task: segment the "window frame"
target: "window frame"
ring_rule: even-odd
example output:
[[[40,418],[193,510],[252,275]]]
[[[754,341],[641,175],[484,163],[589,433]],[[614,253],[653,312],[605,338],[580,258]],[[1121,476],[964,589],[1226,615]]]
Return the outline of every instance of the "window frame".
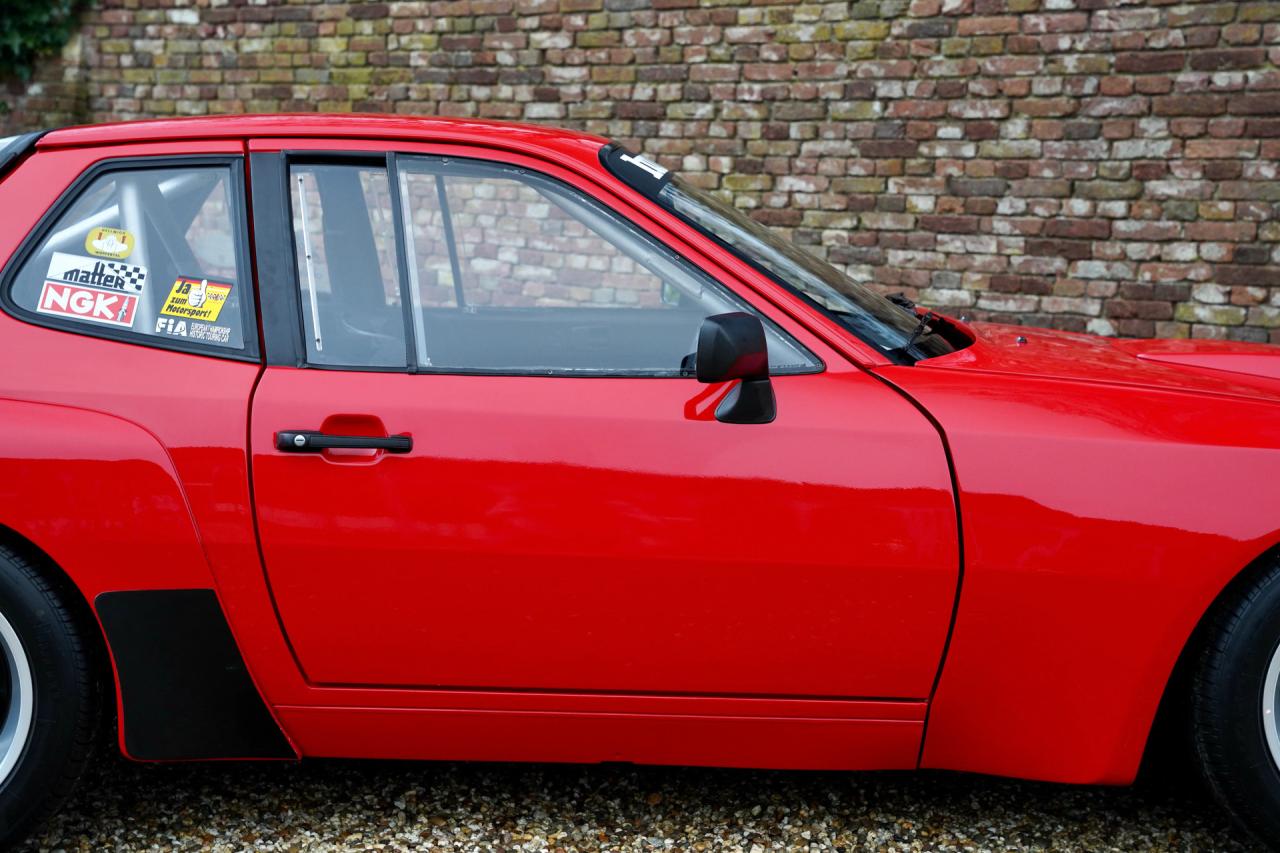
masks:
[[[76,177],[42,216],[0,272],[0,308],[7,314],[30,325],[152,348],[254,363],[261,363],[254,266],[249,233],[250,203],[245,176],[243,155],[161,155],[109,158],[95,162]],[[36,253],[67,211],[96,180],[105,175],[116,172],[210,166],[226,168],[230,176],[229,191],[237,275],[236,286],[244,288],[241,300],[241,318],[244,347],[240,349],[128,329],[123,330],[100,324],[84,323],[32,311],[18,304],[13,297],[12,290],[19,272]]]
[[[808,346],[751,301],[617,209],[569,182],[530,166],[510,164],[466,154],[392,150],[296,149],[285,147],[277,151],[251,153],[250,167],[255,194],[261,180],[271,188],[262,200],[274,210],[278,222],[270,237],[287,237],[285,244],[263,245],[268,232],[257,231],[260,281],[264,281],[263,302],[274,285],[285,284],[286,294],[273,296],[273,310],[263,310],[267,365],[352,372],[511,377],[694,379],[692,372],[679,370],[545,369],[426,367],[418,364],[417,329],[413,320],[398,159],[434,160],[447,168],[435,174],[458,174],[501,178],[506,168],[533,178],[531,185],[544,181],[574,194],[637,233],[675,263],[706,279],[731,302],[758,317],[807,359],[811,365],[772,373],[778,377],[824,373],[827,364]],[[405,329],[406,363],[401,366],[343,365],[313,363],[307,359],[306,326],[296,254],[290,176],[293,165],[325,165],[376,166],[385,169],[389,186],[396,243],[396,256]],[[277,338],[288,335],[287,343]]]

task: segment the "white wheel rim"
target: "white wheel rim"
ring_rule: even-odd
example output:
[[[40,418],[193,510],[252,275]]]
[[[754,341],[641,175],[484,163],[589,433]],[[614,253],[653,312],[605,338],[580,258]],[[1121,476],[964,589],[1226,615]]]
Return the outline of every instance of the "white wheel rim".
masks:
[[[1274,764],[1280,769],[1280,724],[1277,720],[1278,691],[1280,693],[1280,646],[1278,646],[1271,659],[1263,689],[1263,721],[1266,737]]]
[[[6,782],[16,767],[22,755],[31,731],[34,708],[34,685],[28,660],[18,635],[4,616],[0,613],[0,665],[4,666],[9,685],[8,702],[0,706],[0,786]]]

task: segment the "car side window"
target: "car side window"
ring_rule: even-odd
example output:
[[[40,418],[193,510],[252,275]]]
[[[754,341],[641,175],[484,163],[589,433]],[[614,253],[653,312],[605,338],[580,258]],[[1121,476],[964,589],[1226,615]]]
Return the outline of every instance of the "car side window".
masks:
[[[85,333],[127,338],[174,348],[226,352],[246,350],[246,326],[252,322],[250,285],[241,254],[242,214],[238,183],[230,165],[196,165],[176,167],[123,167],[101,173],[80,190],[18,270],[8,293],[9,301],[36,321]]]
[[[390,167],[348,164],[293,164],[290,173],[297,268],[308,359],[315,364],[379,367],[411,366],[418,371],[502,373],[677,376],[688,373],[701,321],[709,315],[752,309],[718,283],[618,215],[561,182],[527,170],[457,158],[397,156]],[[766,319],[771,368],[776,374],[821,369],[815,358]]]
[[[406,362],[405,332],[396,257],[396,237],[386,168],[362,165],[302,164],[293,166],[290,172],[294,238],[308,360],[314,364],[403,368]]]

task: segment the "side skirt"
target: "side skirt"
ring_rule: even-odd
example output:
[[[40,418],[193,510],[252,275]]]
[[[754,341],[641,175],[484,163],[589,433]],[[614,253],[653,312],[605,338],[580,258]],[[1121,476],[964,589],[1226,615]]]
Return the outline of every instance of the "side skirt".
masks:
[[[375,708],[276,706],[276,713],[305,756],[430,760],[504,761],[584,763],[621,762],[646,764],[824,770],[868,770],[915,769],[923,731],[924,703],[905,703],[882,718],[737,714],[722,708],[713,713],[655,713],[457,708]]]

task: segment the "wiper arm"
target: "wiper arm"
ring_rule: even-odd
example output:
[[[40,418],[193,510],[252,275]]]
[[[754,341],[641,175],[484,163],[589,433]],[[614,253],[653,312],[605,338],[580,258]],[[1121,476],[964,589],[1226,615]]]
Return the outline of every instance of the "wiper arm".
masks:
[[[920,338],[926,334],[931,334],[933,331],[928,329],[928,325],[936,316],[933,311],[927,309],[923,315],[921,315],[919,322],[906,342],[900,349],[904,351],[909,350],[915,343]]]

